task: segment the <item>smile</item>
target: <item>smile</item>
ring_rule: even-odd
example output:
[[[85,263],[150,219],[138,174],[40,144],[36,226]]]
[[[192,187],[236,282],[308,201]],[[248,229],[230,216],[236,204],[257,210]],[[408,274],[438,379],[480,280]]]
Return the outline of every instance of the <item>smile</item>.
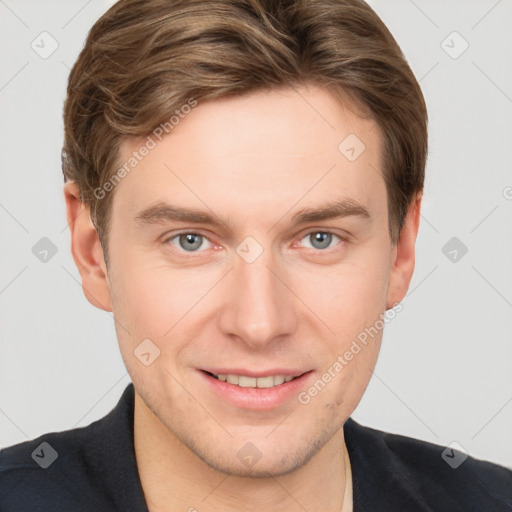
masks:
[[[264,371],[252,371],[241,368],[212,368],[208,370],[202,369],[196,373],[202,377],[201,382],[219,399],[225,404],[229,404],[237,409],[260,410],[268,410],[277,409],[287,404],[297,403],[296,398],[298,393],[306,387],[311,380],[315,377],[315,373],[311,370],[280,368],[269,369]]]
[[[292,376],[278,375],[259,377],[255,377],[243,375],[225,374],[215,374],[208,372],[206,372],[219,380],[231,384],[246,388],[270,388],[281,385],[296,378]]]

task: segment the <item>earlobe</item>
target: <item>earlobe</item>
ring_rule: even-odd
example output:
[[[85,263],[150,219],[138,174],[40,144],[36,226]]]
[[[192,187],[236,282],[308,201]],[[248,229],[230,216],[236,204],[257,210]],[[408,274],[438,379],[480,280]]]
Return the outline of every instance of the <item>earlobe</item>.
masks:
[[[419,193],[413,200],[410,205],[397,243],[393,251],[393,261],[391,271],[386,305],[387,309],[391,308],[405,297],[413,274],[415,263],[415,243],[418,234],[422,196]]]
[[[106,311],[112,311],[107,271],[103,251],[98,234],[90,218],[90,211],[89,206],[81,202],[80,198],[79,189],[76,183],[71,181],[65,183],[64,188],[67,221],[71,236],[71,250],[73,258],[81,276],[83,290],[87,299],[93,306]]]

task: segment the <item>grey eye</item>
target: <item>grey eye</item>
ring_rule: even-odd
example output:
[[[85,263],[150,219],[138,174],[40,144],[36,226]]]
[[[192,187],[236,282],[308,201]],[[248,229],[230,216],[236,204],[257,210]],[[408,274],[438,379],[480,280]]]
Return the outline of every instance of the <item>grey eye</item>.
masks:
[[[204,237],[200,235],[192,233],[188,233],[184,234],[178,235],[179,239],[179,243],[180,247],[186,251],[194,251],[198,249],[202,246]]]
[[[317,231],[310,233],[303,238],[304,241],[307,241],[308,246],[315,249],[321,250],[329,247],[333,241],[333,237],[339,238],[338,236],[328,232]]]

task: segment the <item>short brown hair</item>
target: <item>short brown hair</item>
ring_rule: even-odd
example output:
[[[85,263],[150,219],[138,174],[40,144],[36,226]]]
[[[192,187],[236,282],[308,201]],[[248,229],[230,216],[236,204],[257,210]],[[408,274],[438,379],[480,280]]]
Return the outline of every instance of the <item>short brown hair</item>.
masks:
[[[107,257],[107,242],[113,193],[99,199],[95,193],[111,179],[119,165],[119,144],[126,137],[147,135],[193,98],[199,101],[250,93],[257,90],[314,83],[327,87],[341,97],[350,98],[374,120],[382,134],[382,171],[387,187],[390,234],[392,240],[397,241],[409,206],[416,194],[422,191],[427,153],[427,111],[420,88],[397,43],[375,12],[362,0],[119,0],[95,23],[70,74],[64,110],[65,139],[62,156],[64,177],[78,183],[81,201],[90,205],[92,219]]]

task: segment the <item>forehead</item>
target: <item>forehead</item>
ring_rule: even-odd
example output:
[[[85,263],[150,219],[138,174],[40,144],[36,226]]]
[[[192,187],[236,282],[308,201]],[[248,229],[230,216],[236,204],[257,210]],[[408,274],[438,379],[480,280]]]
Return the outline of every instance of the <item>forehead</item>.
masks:
[[[159,201],[181,202],[200,208],[221,209],[229,214],[231,210],[245,216],[263,210],[277,214],[280,208],[287,209],[299,202],[302,207],[342,196],[366,204],[385,193],[385,185],[381,175],[380,132],[372,120],[362,118],[324,89],[314,86],[297,89],[286,88],[199,103],[173,125],[171,133],[160,140],[152,134],[154,145],[115,188],[113,207],[132,217],[143,207]],[[121,144],[119,164],[126,163],[148,140],[131,138]]]

